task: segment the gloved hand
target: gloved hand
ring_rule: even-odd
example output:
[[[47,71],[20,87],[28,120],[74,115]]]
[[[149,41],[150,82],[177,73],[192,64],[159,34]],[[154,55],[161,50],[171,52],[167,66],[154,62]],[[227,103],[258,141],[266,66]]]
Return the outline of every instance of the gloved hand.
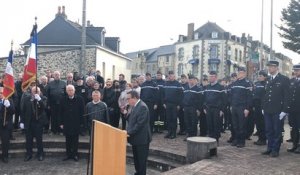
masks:
[[[40,95],[36,94],[35,93],[34,98],[38,101],[42,100],[41,99]]]
[[[262,114],[264,115],[264,110],[262,110]]]
[[[10,105],[10,104],[9,100],[5,99],[7,100],[4,100],[4,105],[7,109]]]
[[[279,114],[279,119],[282,120],[287,114],[288,113],[282,112]]]
[[[24,124],[22,123],[20,123],[20,128],[23,129],[24,129]]]

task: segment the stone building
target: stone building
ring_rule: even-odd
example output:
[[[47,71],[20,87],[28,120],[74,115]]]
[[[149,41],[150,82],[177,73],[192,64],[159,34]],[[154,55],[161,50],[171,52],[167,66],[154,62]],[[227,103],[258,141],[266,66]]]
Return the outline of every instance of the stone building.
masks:
[[[159,69],[163,74],[167,74],[169,70],[174,70],[175,58],[175,49],[174,45],[164,45],[166,46],[161,46],[157,48],[143,50],[135,52],[127,53],[126,55],[130,58],[132,59],[132,66],[131,68],[132,72],[132,76],[136,76],[139,75],[144,74],[147,72],[151,73],[154,76]]]
[[[82,26],[77,23],[68,20],[65,11],[65,7],[59,7],[55,19],[38,32],[38,74],[44,74],[48,70],[58,70],[62,72],[62,78],[65,78],[67,72],[78,72],[81,52],[81,40]],[[86,71],[93,69],[100,70],[105,79],[109,78],[116,79],[118,78],[119,73],[123,73],[126,79],[129,79],[131,74],[131,59],[120,52],[120,37],[106,37],[105,35],[106,31],[104,27],[94,27],[88,20],[86,30],[86,56],[84,65]],[[14,65],[15,72],[22,72],[25,60],[25,56],[19,56],[14,59],[13,67]],[[30,39],[21,45],[23,46],[25,55],[27,54],[30,43]],[[7,61],[3,57],[0,62]],[[5,65],[5,63],[0,63],[1,65]]]

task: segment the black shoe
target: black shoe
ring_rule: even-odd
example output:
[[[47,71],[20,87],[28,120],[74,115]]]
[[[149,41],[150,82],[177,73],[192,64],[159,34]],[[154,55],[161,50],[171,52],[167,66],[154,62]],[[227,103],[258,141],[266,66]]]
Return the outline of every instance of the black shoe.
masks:
[[[186,132],[182,131],[178,132],[178,135],[186,135]]]
[[[2,160],[3,163],[8,163],[8,158],[7,157],[3,157]]]
[[[172,135],[168,138],[171,139],[175,139],[177,137],[174,135]]]
[[[172,133],[169,133],[165,135],[164,138],[170,138],[171,134]]]
[[[231,136],[227,141],[227,143],[232,143],[233,142],[233,138]]]
[[[291,139],[286,140],[286,142],[290,142],[294,141],[290,138]]]
[[[297,148],[297,146],[293,146],[292,148],[289,148],[288,147],[287,152],[295,152],[295,151]]]
[[[245,144],[237,144],[237,148],[241,148],[245,147]]]
[[[279,152],[275,151],[272,151],[270,155],[272,157],[278,157],[279,156]]]
[[[256,132],[252,135],[254,136],[258,136],[258,132]]]
[[[267,150],[261,153],[263,155],[270,155],[272,151],[271,150]]]
[[[71,159],[71,157],[67,156],[69,157],[64,158],[63,161],[66,161]]]
[[[231,146],[237,146],[237,141],[233,140],[231,144]]]
[[[79,160],[78,156],[74,156],[73,159],[73,160],[77,162]]]
[[[32,159],[32,155],[26,155],[24,159],[25,163],[26,162]]]
[[[300,147],[298,146],[294,151],[294,153],[299,154],[300,154]]]
[[[260,145],[258,146],[266,145],[266,141],[264,140],[259,140],[253,143],[256,145]]]
[[[43,155],[39,155],[38,157],[38,161],[43,161],[44,160],[44,156]]]

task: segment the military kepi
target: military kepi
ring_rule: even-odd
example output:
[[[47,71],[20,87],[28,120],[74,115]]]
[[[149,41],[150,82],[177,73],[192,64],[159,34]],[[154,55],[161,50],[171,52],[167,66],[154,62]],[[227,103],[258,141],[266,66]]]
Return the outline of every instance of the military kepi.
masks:
[[[268,66],[277,66],[278,67],[279,66],[279,62],[277,61],[272,60],[268,62],[267,65]]]
[[[297,64],[293,66],[293,70],[300,70],[300,64]]]

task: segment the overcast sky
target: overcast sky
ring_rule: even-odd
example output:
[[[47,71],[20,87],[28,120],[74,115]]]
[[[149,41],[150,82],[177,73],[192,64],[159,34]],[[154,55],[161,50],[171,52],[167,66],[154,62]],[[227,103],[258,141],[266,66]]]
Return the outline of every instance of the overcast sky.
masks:
[[[261,32],[261,4],[262,0],[87,0],[87,19],[95,26],[106,27],[106,36],[117,36],[121,38],[121,50],[123,53],[157,47],[163,45],[171,44],[177,41],[179,34],[187,35],[187,23],[195,23],[195,30],[208,21],[215,22],[225,30],[239,36],[243,33],[250,34],[254,40],[260,40]],[[81,22],[82,16],[82,0],[21,0],[10,0],[1,2],[0,11],[0,16],[2,25],[0,35],[0,57],[7,56],[10,48],[10,43],[13,38],[15,49],[29,38],[30,31],[34,22],[34,17],[38,16],[38,30],[40,30],[51,21],[54,19],[58,6],[65,6],[68,19]],[[295,64],[300,62],[299,55],[283,48],[281,39],[278,34],[278,29],[274,26],[273,48],[278,52],[280,52],[292,58]],[[270,0],[264,0],[265,4],[264,23],[264,43],[270,46]],[[280,25],[281,10],[289,4],[290,0],[274,0],[274,25]]]

